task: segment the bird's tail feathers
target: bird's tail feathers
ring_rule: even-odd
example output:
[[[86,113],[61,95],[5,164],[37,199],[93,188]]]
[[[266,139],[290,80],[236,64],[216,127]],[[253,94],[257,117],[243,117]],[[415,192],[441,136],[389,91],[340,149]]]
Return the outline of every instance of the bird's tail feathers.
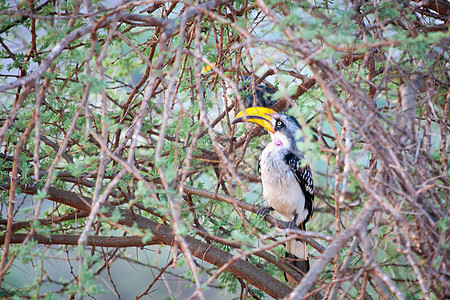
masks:
[[[294,240],[286,242],[286,253],[285,258],[286,256],[288,262],[303,273],[305,274],[309,271],[310,267],[308,255],[308,251],[307,244],[299,239]],[[298,283],[292,277],[287,274],[285,274],[287,280],[291,286],[294,286]]]

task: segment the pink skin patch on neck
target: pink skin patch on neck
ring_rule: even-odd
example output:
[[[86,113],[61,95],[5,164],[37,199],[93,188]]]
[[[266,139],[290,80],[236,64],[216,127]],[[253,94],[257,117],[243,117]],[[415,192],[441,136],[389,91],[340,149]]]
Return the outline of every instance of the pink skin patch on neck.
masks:
[[[282,146],[283,144],[281,140],[277,139],[274,141],[274,144],[277,146]]]

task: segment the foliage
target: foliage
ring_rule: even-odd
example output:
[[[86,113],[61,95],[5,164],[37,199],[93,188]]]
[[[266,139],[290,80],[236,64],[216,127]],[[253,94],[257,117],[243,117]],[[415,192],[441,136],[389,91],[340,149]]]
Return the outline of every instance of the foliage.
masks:
[[[1,294],[10,297],[95,297],[107,293],[118,297],[207,298],[222,292],[229,298],[298,297],[313,296],[368,299],[395,297],[401,299],[443,299],[450,296],[449,259],[449,81],[448,58],[450,5],[448,1],[241,1],[213,0],[209,1],[121,1],[0,1],[0,191],[3,252],[0,264]],[[263,202],[257,169],[258,156],[269,138],[261,129],[230,124],[234,116],[243,106],[243,98],[255,95],[259,83],[274,90],[275,110],[295,115],[302,125],[305,143],[301,146],[313,170],[316,189],[316,212],[306,232],[285,231],[282,224],[269,215],[263,220],[254,214]],[[284,261],[284,240],[295,235],[308,239],[314,267],[294,290],[286,285],[284,271],[302,277]],[[126,288],[128,277],[133,279],[133,295]],[[15,280],[26,272],[27,280]],[[183,283],[181,291],[174,282]],[[243,92],[243,84],[252,86]]]

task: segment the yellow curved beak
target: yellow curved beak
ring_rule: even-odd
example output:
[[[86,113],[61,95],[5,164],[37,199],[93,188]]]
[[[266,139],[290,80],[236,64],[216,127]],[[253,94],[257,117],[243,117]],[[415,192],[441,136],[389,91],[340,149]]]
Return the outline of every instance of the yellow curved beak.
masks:
[[[271,115],[277,112],[273,110],[265,107],[249,107],[243,111],[239,112],[236,116],[232,123],[234,124],[240,122],[248,121],[259,125],[268,130],[269,132],[274,133],[274,129],[272,123],[271,124],[272,119]]]

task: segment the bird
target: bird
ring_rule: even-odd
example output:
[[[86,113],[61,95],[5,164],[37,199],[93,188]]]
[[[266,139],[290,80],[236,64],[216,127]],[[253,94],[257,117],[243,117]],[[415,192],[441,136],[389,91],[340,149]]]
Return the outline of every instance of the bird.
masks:
[[[273,95],[276,94],[274,90],[265,84],[259,84],[255,86],[255,97],[254,97],[252,88],[251,77],[247,75],[242,75],[243,80],[238,84],[238,90],[243,97],[243,104],[245,108],[253,107],[257,106],[266,107],[270,107],[274,105],[278,100],[273,99]],[[203,76],[207,76],[211,70],[211,66],[207,65],[201,69],[201,73]],[[234,91],[226,84],[227,92],[231,97]],[[232,78],[233,73],[226,73],[226,77]],[[215,85],[212,86],[215,87]]]
[[[249,107],[237,114],[232,123],[249,121],[263,127],[270,133],[271,139],[262,152],[259,159],[259,169],[262,185],[263,195],[269,206],[261,208],[257,213],[262,216],[272,211],[276,211],[287,224],[287,228],[291,229],[298,228],[306,231],[306,224],[311,218],[314,208],[314,184],[311,169],[297,144],[303,140],[297,137],[301,127],[297,120],[292,116],[283,113],[279,113],[267,107]],[[302,272],[307,273],[310,269],[307,246],[302,240],[297,239],[286,242],[286,257],[288,261]],[[292,287],[297,283],[290,275],[285,274],[286,279]]]
[[[255,91],[256,99],[253,95],[251,80],[249,76],[244,75],[244,82],[239,89],[240,92],[244,92],[246,95],[244,99],[244,108],[255,107],[271,107],[278,101],[273,99],[273,95],[276,92],[265,84],[260,84],[255,87]]]

